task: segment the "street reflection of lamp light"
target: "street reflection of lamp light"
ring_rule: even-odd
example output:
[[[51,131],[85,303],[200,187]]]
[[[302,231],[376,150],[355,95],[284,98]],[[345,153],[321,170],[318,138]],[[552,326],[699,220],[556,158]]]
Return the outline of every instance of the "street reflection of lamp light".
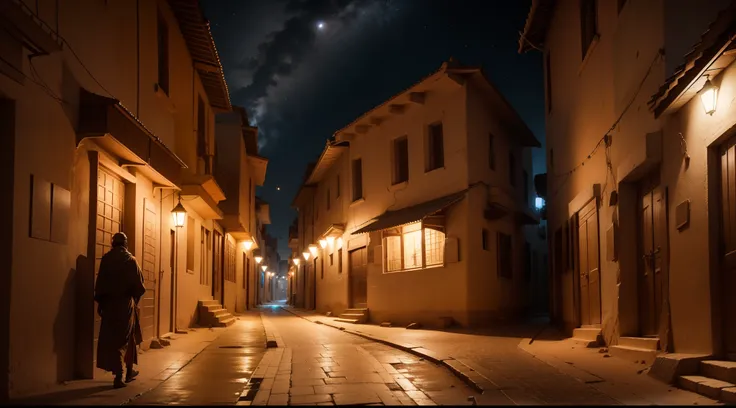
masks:
[[[267,265],[262,265],[261,268],[263,272],[266,272],[267,268],[268,268]]]
[[[260,256],[255,256],[255,260],[256,264],[260,264],[262,262],[263,258]]]
[[[250,251],[253,246],[254,242],[253,241],[249,239],[249,240],[244,241],[243,245],[246,251]]]
[[[701,101],[705,110],[706,114],[711,115],[716,111],[717,103],[718,91],[718,87],[712,84],[711,79],[707,79],[705,84],[701,90],[700,95]]]
[[[320,247],[323,249],[325,249],[327,245],[327,241],[324,239],[320,239],[319,242]]]
[[[293,261],[294,265],[298,267],[300,262],[300,259],[298,258],[293,258]]]
[[[171,210],[173,220],[175,227],[179,228],[184,226],[186,214],[187,214],[186,210],[181,203],[180,197],[178,204]]]
[[[310,257],[310,252],[305,251],[305,252],[302,253],[303,257],[305,261],[308,261]]]
[[[316,245],[310,245],[308,248],[311,254],[314,258],[316,258],[318,253],[318,249]]]
[[[326,238],[327,244],[331,247],[333,247],[335,241],[335,237],[333,236],[329,236]]]

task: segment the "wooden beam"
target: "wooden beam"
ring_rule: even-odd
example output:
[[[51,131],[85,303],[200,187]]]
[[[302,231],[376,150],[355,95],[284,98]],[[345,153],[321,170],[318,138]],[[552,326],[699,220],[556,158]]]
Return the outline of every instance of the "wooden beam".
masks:
[[[409,98],[411,102],[423,105],[425,102],[425,96],[426,96],[425,92],[412,92],[409,94]]]
[[[375,126],[379,126],[382,122],[383,121],[382,118],[378,117],[371,117],[370,122],[371,124]]]
[[[211,64],[200,61],[196,61],[195,63],[194,61],[194,66],[198,71],[202,71],[212,73],[220,73],[220,68],[216,65]]]
[[[392,114],[403,114],[405,110],[405,106],[403,105],[399,105],[393,104],[389,106],[389,112]]]
[[[357,126],[356,127],[356,132],[360,134],[364,134],[368,132],[370,130],[370,126],[368,125],[359,125]]]

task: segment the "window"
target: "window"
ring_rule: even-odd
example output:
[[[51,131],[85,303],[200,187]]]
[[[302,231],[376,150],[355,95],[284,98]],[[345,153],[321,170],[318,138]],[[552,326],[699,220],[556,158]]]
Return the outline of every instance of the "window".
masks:
[[[529,178],[528,173],[524,170],[522,173],[523,181],[522,179],[523,185],[523,195],[525,206],[526,204],[528,208],[529,202]]]
[[[329,254],[329,258],[330,260],[329,265],[332,266],[334,265],[334,253],[330,253],[332,254]]]
[[[498,233],[497,264],[497,273],[499,277],[507,278],[511,279],[513,275],[512,266],[512,251],[511,236],[503,233]]]
[[[330,190],[329,187],[326,191],[326,208],[328,212],[330,209]]]
[[[515,170],[516,166],[515,157],[512,151],[509,154],[509,182],[511,186],[515,186],[516,185],[515,174]]]
[[[489,143],[488,154],[488,161],[489,167],[491,170],[495,170],[495,155],[496,157],[495,150],[494,135],[490,133],[489,132],[488,139]]]
[[[428,228],[423,228],[421,223],[415,223],[409,225],[384,232],[384,237],[386,252],[385,271],[390,272],[424,268],[430,266],[443,265],[444,244],[445,236],[444,232]]]
[[[429,125],[428,144],[428,154],[426,170],[427,172],[444,167],[444,155],[443,132],[443,127],[442,123]]]
[[[619,14],[627,2],[627,0],[617,0],[617,10]]]
[[[552,88],[551,65],[551,60],[550,53],[548,52],[545,59],[545,66],[546,94],[547,111],[551,113],[552,107]]]
[[[321,279],[324,279],[324,257],[320,257],[321,275]]]
[[[194,255],[195,233],[195,222],[192,217],[188,217],[187,228],[187,251],[186,268],[189,273],[194,273]]]
[[[245,253],[243,255],[244,268],[243,266],[243,275],[242,288],[246,289],[246,282],[250,273],[250,264],[249,259]],[[247,304],[247,300],[246,298],[246,302]]]
[[[169,94],[169,49],[168,28],[165,20],[159,10],[158,17],[157,37],[158,47],[158,83],[159,87],[164,93]]]
[[[342,258],[343,249],[341,248],[339,249],[338,250],[338,273],[342,273]]]
[[[353,194],[352,201],[356,201],[363,198],[362,171],[362,159],[354,159],[352,163],[352,184]]]
[[[584,59],[597,33],[597,0],[580,0],[580,14],[581,36],[582,58]]]
[[[340,177],[339,173],[336,177],[336,198],[339,198],[340,196],[341,189],[340,186]]]
[[[482,249],[487,251],[490,250],[489,236],[489,232],[486,228],[482,229]]]
[[[395,139],[393,142],[393,160],[392,183],[393,185],[408,181],[409,176],[408,171],[409,168],[408,163],[409,159],[408,148],[408,140],[406,136]]]

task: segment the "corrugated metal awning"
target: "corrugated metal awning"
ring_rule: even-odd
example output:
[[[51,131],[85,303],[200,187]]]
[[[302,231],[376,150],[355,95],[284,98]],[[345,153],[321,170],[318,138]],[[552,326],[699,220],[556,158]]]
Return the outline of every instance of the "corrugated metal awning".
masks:
[[[388,211],[379,216],[370,224],[354,232],[353,235],[370,232],[380,231],[391,228],[420,221],[429,216],[438,212],[463,199],[468,190],[466,190],[416,205],[393,211]]]

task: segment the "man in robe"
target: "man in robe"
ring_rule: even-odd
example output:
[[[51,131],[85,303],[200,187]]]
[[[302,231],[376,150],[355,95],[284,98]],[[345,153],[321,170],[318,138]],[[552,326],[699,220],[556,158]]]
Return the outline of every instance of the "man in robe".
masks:
[[[95,300],[98,304],[98,313],[101,317],[101,323],[97,351],[97,367],[115,374],[114,388],[122,388],[138,374],[132,366],[137,363],[137,347],[143,340],[140,326],[138,302],[145,292],[144,278],[136,259],[127,249],[127,236],[121,232],[114,235],[112,239],[112,249],[102,257],[95,288]],[[123,362],[127,367],[125,383],[122,380]]]

